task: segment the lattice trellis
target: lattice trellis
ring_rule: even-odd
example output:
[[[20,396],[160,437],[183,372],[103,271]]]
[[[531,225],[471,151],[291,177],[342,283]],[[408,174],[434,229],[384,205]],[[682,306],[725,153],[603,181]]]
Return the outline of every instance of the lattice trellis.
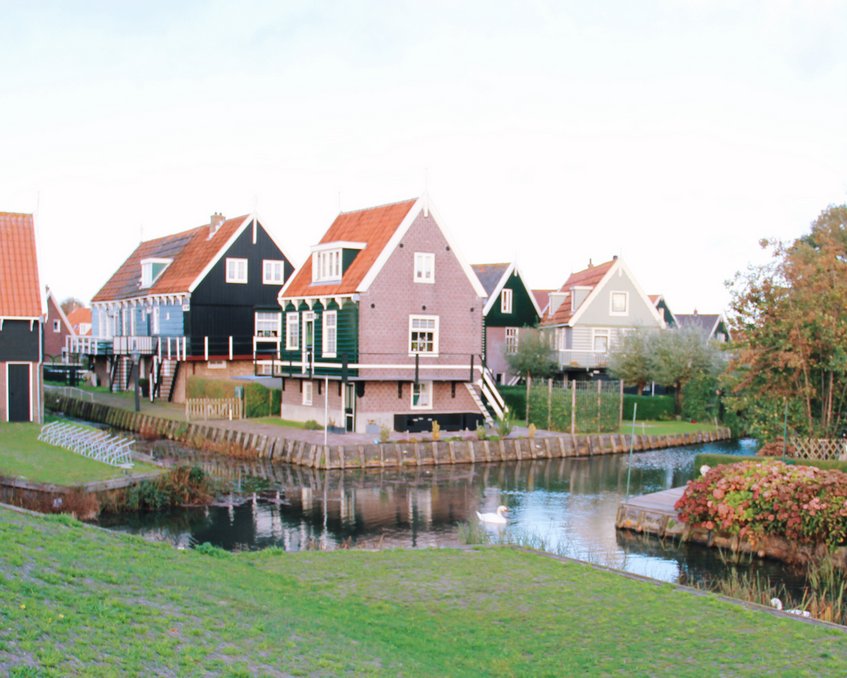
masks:
[[[835,439],[795,438],[789,438],[788,443],[789,452],[790,456],[801,459],[822,460],[847,460],[847,440]]]

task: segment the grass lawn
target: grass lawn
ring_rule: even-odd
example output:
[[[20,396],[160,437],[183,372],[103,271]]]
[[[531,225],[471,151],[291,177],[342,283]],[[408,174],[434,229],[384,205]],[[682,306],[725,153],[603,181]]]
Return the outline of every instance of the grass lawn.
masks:
[[[269,424],[282,427],[301,429],[305,429],[305,423],[300,421],[287,420],[274,416],[268,416],[264,417],[250,418],[249,421],[261,424]],[[320,430],[324,430],[322,426]]]
[[[692,423],[687,421],[636,421],[635,426],[635,435],[673,435],[689,433],[716,431],[718,427],[716,427],[713,423],[705,422]],[[625,434],[629,434],[633,432],[632,421],[621,423],[619,432]]]
[[[18,477],[34,482],[50,483],[73,486],[93,481],[107,480],[125,475],[125,470],[105,464],[64,449],[43,443],[37,440],[41,428],[39,424],[23,423],[2,423],[0,427],[0,475]],[[136,462],[130,473],[136,474],[157,471],[158,467],[148,464]]]
[[[844,631],[776,615],[661,584],[646,583],[584,565],[502,547],[498,548],[283,553],[278,549],[232,555],[215,549],[179,551],[169,546],[84,526],[65,517],[35,517],[0,508],[0,664],[14,675],[336,675],[341,674],[470,676],[489,675],[845,675],[847,671],[847,635]]]

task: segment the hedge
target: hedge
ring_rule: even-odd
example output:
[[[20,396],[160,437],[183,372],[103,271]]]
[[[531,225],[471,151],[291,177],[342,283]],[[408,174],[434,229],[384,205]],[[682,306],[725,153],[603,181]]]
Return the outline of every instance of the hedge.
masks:
[[[498,385],[498,390],[500,393],[513,416],[518,419],[524,419],[526,414],[526,385],[506,386],[502,385]]]
[[[281,400],[281,391],[277,389],[269,389],[257,383],[251,382],[240,382],[232,380],[219,380],[193,376],[188,378],[187,389],[187,398],[234,398],[236,386],[244,388],[245,417],[251,418],[276,415],[280,412]]]
[[[847,472],[847,462],[835,460],[818,460],[771,457],[707,453],[703,453],[696,455],[693,468],[698,469],[704,464],[713,467],[723,464],[729,464],[753,461],[778,460],[783,461],[788,465],[807,465],[826,470],[839,470]]]
[[[674,400],[673,396],[661,395],[663,396],[648,396],[629,394],[624,394],[623,411],[623,421],[632,421],[634,404],[638,403],[637,414],[637,421],[644,421],[669,420],[674,418]]]

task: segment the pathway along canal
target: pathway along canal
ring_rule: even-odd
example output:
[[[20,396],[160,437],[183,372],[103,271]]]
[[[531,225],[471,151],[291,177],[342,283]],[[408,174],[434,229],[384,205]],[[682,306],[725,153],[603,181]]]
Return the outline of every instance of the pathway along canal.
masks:
[[[250,550],[276,546],[292,552],[308,548],[456,546],[459,542],[459,523],[476,522],[476,511],[488,512],[503,504],[509,507],[509,521],[505,529],[487,529],[494,541],[505,540],[674,583],[696,583],[727,576],[732,568],[717,550],[615,530],[616,508],[626,496],[628,456],[616,455],[475,465],[425,467],[401,471],[319,471],[265,462],[245,461],[200,454],[161,440],[151,446],[151,453],[163,459],[200,464],[208,473],[231,480],[248,494],[259,488],[259,500],[232,507],[221,506],[156,513],[105,515],[99,521],[103,526],[185,546],[206,542],[230,550]],[[754,441],[735,441],[636,453],[632,459],[630,495],[639,495],[679,486],[695,476],[694,457],[699,452],[751,454],[755,449]],[[759,573],[796,590],[802,578],[779,562],[744,559],[740,570]],[[274,504],[277,490],[284,502]]]

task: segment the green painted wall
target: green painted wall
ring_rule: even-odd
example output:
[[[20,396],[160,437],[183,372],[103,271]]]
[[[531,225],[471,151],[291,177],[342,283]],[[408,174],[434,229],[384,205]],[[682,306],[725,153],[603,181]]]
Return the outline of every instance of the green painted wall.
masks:
[[[517,327],[536,326],[540,319],[530,297],[531,293],[519,276],[513,273],[509,278],[504,287],[512,290],[513,296],[512,313],[504,314],[501,310],[501,293],[495,301],[491,309],[485,318],[485,327]]]
[[[314,374],[321,375],[339,376],[343,357],[346,353],[348,365],[358,362],[358,329],[359,315],[358,304],[350,302],[345,303],[341,309],[335,301],[329,301],[326,310],[333,310],[337,312],[337,349],[335,358],[324,358],[322,354],[323,334],[323,327],[322,316],[325,310],[322,304],[316,303],[311,310],[315,313],[314,328],[314,339],[315,361],[338,364],[339,368],[316,368]],[[302,356],[300,348],[294,351],[285,351],[286,325],[286,313],[294,311],[295,307],[290,302],[283,310],[283,341],[281,355],[282,360],[300,361]],[[300,316],[300,337],[302,345],[304,327],[302,314],[310,309],[303,302],[298,309]],[[349,370],[349,376],[356,376],[356,370]]]

